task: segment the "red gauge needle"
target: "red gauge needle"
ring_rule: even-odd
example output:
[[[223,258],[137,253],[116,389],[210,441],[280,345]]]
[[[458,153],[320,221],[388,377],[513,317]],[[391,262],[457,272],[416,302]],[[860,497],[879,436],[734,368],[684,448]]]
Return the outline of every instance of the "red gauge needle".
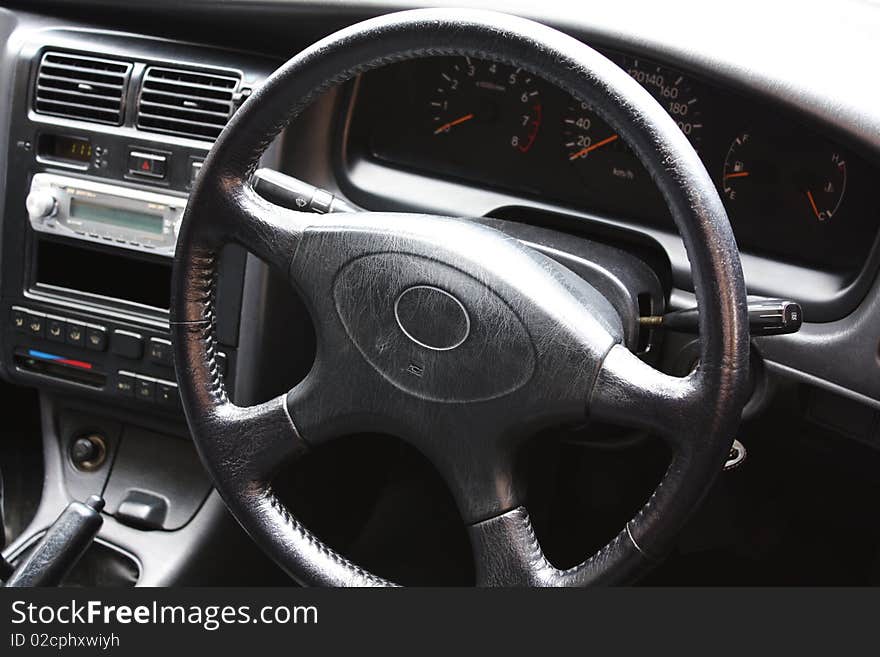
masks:
[[[465,115],[454,120],[444,124],[437,128],[434,132],[435,135],[448,130],[453,127],[457,125],[461,124],[474,118],[474,113],[470,113]]]
[[[571,161],[572,161],[585,155],[596,149],[608,144],[618,139],[618,135],[615,134],[609,137],[584,148],[569,156]]]
[[[741,171],[739,172],[726,174],[724,175],[724,179],[746,177],[750,175],[748,171]]]
[[[812,209],[817,219],[821,219],[820,213],[818,209],[813,196],[811,192],[807,189],[806,195],[810,203]]]

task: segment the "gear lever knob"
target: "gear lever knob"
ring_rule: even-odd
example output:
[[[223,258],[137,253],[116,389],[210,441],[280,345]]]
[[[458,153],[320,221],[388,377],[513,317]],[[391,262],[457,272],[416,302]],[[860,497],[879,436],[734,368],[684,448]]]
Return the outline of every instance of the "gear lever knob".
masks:
[[[54,586],[58,585],[91,545],[103,522],[100,512],[104,505],[104,500],[97,495],[93,495],[84,503],[76,501],[69,504],[35,547],[21,562],[6,582],[6,587],[23,587]]]

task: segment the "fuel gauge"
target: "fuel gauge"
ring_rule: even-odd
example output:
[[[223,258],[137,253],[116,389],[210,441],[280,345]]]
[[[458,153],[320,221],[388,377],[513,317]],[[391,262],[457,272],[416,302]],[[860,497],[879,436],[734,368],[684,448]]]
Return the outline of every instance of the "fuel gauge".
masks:
[[[731,210],[749,211],[764,216],[783,213],[823,222],[831,220],[840,209],[846,189],[847,173],[845,157],[837,150],[798,135],[772,136],[743,132],[734,139],[725,158],[722,179],[722,189]]]

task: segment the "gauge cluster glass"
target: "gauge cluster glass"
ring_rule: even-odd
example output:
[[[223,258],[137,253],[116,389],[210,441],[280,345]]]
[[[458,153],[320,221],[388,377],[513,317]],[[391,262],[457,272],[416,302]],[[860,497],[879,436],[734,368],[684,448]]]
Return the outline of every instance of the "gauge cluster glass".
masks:
[[[519,197],[535,197],[596,214],[674,229],[668,209],[648,174],[624,140],[587,104],[522,69],[468,57],[437,57],[391,65],[363,76],[358,88],[349,137],[360,152],[385,164],[508,191]],[[880,208],[869,192],[878,175],[862,158],[771,108],[675,69],[640,57],[606,52],[665,109],[697,151],[722,196],[741,249],[830,270],[844,270],[864,260],[876,236]]]

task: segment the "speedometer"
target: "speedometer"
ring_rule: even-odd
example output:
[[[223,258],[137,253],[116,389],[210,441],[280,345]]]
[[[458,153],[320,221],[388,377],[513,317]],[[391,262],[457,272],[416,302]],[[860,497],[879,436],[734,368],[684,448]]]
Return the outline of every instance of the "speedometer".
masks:
[[[619,64],[627,73],[647,90],[670,114],[684,134],[688,137],[695,149],[699,149],[703,126],[699,97],[694,84],[684,75],[672,69],[652,63],[644,59],[628,56],[619,56],[617,60]]]
[[[637,159],[615,131],[603,120],[595,114],[588,103],[580,102],[572,98],[563,119],[562,133],[564,154],[567,160],[575,167],[586,183],[595,185],[606,183],[613,179],[624,182],[634,180],[639,173],[640,167]]]

